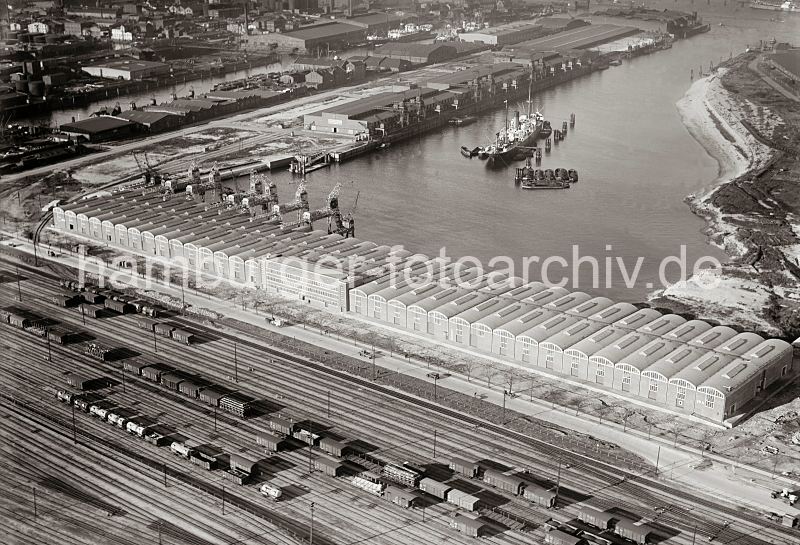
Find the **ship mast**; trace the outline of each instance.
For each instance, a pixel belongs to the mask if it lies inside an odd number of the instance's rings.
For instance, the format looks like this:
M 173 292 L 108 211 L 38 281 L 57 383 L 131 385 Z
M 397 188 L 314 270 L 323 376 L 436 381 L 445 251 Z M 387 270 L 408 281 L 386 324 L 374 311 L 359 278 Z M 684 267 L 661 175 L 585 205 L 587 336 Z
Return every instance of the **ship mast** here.
M 533 61 L 531 61 L 531 70 L 529 79 L 528 98 L 528 105 L 527 120 L 530 124 L 531 114 L 532 92 L 533 70 Z

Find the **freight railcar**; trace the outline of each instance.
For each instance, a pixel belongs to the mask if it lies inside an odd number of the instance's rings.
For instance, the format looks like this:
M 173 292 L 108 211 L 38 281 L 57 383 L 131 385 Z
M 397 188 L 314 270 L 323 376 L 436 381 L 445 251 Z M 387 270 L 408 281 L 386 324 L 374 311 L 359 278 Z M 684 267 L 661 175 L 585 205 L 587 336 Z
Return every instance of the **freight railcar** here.
M 95 342 L 87 342 L 84 351 L 85 355 L 89 356 L 95 359 L 102 361 L 107 361 L 112 357 L 113 349 L 100 344 Z

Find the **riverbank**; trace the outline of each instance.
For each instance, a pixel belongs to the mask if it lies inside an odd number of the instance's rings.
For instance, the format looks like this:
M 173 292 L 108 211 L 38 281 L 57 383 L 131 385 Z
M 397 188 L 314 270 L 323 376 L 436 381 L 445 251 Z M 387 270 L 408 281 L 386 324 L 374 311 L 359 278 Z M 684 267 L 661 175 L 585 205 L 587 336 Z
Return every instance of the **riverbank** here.
M 677 107 L 688 130 L 720 165 L 719 175 L 709 189 L 686 197 L 693 212 L 706 220 L 709 241 L 724 250 L 731 259 L 718 271 L 705 271 L 653 295 L 650 299 L 660 305 L 732 325 L 755 329 L 764 333 L 795 338 L 799 335 L 800 281 L 800 227 L 797 220 L 800 215 L 800 199 L 795 195 L 800 184 L 800 177 L 787 163 L 794 163 L 796 154 L 778 150 L 773 141 L 793 143 L 788 149 L 796 149 L 800 139 L 795 122 L 796 106 L 762 82 L 748 67 L 753 55 L 744 55 L 707 77 L 694 82 Z

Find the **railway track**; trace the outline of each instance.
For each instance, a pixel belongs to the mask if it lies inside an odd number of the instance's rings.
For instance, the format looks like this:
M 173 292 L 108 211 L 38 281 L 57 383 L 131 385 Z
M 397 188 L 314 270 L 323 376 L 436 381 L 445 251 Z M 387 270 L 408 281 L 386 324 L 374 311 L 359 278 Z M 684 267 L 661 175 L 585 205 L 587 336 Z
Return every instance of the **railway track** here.
M 447 416 L 456 421 L 468 423 L 494 433 L 498 436 L 511 438 L 562 459 L 578 460 L 580 464 L 576 466 L 587 473 L 596 468 L 595 475 L 606 482 L 616 483 L 615 487 L 634 497 L 643 495 L 643 486 L 675 496 L 680 496 L 689 506 L 693 503 L 718 511 L 732 518 L 744 518 L 742 513 L 717 503 L 705 500 L 688 493 L 676 494 L 676 491 L 667 485 L 639 475 L 608 467 L 597 468 L 596 462 L 587 460 L 581 456 L 564 456 L 563 448 L 555 447 L 536 439 L 512 432 L 507 429 L 441 406 L 349 374 L 326 367 L 303 357 L 263 345 L 259 343 L 203 326 L 191 321 L 176 318 L 171 320 L 215 336 L 235 340 L 239 346 L 248 347 L 255 353 L 266 353 L 293 366 L 300 365 L 312 372 L 335 378 L 341 383 L 355 385 L 362 389 L 393 398 L 438 414 Z M 775 526 L 757 517 L 747 515 L 747 521 L 759 528 Z M 740 533 L 738 543 L 742 543 L 741 539 L 747 536 L 747 543 L 764 543 L 764 541 Z M 675 506 L 676 520 L 692 511 Z M 709 525 L 709 535 L 715 535 L 717 523 Z M 645 497 L 652 496 L 652 492 L 648 491 Z

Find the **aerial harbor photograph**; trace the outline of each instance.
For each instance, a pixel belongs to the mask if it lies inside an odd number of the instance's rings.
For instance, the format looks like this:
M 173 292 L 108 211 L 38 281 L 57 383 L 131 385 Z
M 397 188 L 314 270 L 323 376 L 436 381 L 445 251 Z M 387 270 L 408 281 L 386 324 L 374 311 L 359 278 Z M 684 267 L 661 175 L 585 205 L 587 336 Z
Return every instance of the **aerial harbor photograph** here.
M 763 0 L 4 0 L 0 9 L 0 455 L 0 545 L 799 545 L 800 530 L 800 1 Z

